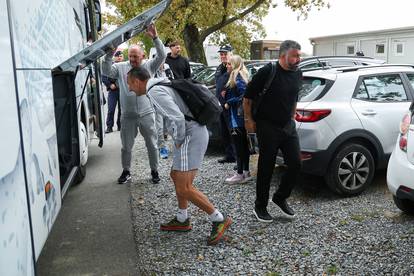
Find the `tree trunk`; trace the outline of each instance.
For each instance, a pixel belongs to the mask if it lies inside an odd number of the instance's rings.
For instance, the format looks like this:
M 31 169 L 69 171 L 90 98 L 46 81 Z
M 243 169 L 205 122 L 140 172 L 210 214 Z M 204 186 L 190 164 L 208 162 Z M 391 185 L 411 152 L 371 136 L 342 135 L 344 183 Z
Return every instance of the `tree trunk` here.
M 184 29 L 183 34 L 183 36 L 185 44 L 190 61 L 206 64 L 206 59 L 204 50 L 203 45 L 203 41 L 201 41 L 200 34 L 198 28 L 193 24 L 187 24 Z

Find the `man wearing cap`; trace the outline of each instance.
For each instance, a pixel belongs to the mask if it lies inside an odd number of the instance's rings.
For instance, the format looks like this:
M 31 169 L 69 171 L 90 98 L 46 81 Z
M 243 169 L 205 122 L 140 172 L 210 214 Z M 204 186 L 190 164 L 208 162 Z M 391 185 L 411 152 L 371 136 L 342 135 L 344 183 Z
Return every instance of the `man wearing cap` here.
M 217 161 L 220 163 L 232 163 L 236 161 L 235 155 L 235 151 L 231 141 L 230 127 L 228 123 L 230 114 L 229 111 L 224 108 L 225 102 L 226 104 L 225 97 L 226 83 L 228 82 L 229 76 L 227 72 L 227 63 L 231 55 L 232 47 L 229 45 L 225 45 L 220 47 L 219 52 L 220 56 L 221 64 L 217 67 L 215 75 L 216 91 L 216 96 L 223 108 L 220 118 L 222 141 L 225 148 L 225 157 Z
M 119 87 L 116 80 L 103 75 L 102 77 L 102 81 L 105 85 L 107 89 L 108 93 L 108 110 L 106 123 L 107 127 L 105 133 L 109 133 L 113 132 L 114 120 L 115 110 L 118 105 L 117 128 L 120 132 L 121 125 L 120 121 L 121 115 L 121 109 L 119 97 Z M 114 55 L 114 61 L 115 63 L 123 61 L 123 55 L 121 51 L 116 51 Z

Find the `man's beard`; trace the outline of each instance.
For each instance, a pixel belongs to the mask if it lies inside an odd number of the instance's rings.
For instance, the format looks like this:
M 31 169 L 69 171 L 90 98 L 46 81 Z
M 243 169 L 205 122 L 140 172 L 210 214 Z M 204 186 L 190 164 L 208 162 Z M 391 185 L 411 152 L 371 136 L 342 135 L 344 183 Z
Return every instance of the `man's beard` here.
M 297 71 L 299 67 L 299 63 L 289 64 L 288 62 L 288 66 L 289 70 L 293 71 Z

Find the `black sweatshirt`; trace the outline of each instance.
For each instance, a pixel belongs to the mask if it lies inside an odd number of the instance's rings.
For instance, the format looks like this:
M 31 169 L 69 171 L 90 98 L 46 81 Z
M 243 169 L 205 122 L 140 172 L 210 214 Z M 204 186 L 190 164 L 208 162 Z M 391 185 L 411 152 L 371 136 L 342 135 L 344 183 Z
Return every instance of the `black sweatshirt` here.
M 170 67 L 174 75 L 175 80 L 176 79 L 182 79 L 191 78 L 191 74 L 190 65 L 188 59 L 185 58 L 179 55 L 178 57 L 174 58 L 170 55 L 172 54 L 170 52 L 167 56 L 165 63 L 167 63 Z
M 262 97 L 264 97 L 257 111 L 257 120 L 264 120 L 269 121 L 282 128 L 292 117 L 292 111 L 298 100 L 298 94 L 302 84 L 302 73 L 300 70 L 296 71 L 288 71 L 283 69 L 278 62 L 276 69 L 276 74 L 267 93 Z M 269 64 L 261 68 L 253 77 L 250 83 L 248 85 L 244 97 L 255 101 L 258 91 L 262 91 L 265 83 L 271 71 L 271 65 Z

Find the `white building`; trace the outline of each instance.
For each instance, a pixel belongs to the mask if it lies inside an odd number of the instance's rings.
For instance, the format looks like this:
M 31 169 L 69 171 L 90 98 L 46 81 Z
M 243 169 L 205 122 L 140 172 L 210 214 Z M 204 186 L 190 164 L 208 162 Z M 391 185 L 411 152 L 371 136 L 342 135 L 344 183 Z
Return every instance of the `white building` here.
M 407 63 L 414 64 L 414 27 L 406 27 L 393 29 L 373 31 L 355 33 L 330 36 L 309 38 L 313 47 L 313 55 L 328 55 L 353 56 L 359 51 L 363 52 L 365 56 L 369 56 L 378 59 L 384 60 L 388 63 Z

